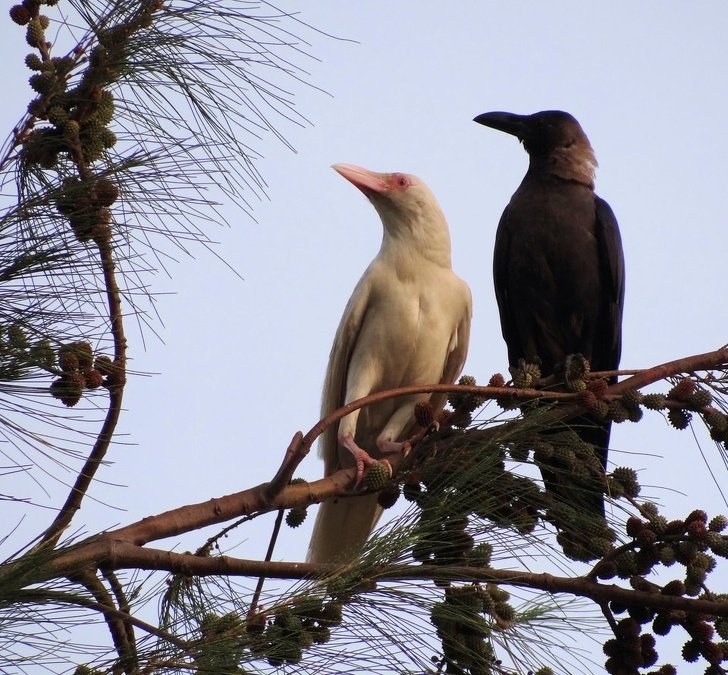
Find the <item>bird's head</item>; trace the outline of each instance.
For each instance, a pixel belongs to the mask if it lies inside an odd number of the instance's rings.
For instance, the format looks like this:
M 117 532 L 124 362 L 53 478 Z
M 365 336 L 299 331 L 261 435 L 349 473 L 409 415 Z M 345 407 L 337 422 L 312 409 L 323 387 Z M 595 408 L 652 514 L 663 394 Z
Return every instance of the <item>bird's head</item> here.
M 528 115 L 521 115 L 505 112 L 488 112 L 474 118 L 475 122 L 499 130 L 517 137 L 523 144 L 531 159 L 532 166 L 548 169 L 560 177 L 593 185 L 597 162 L 589 140 L 576 119 L 568 113 L 556 110 L 547 110 Z
M 346 164 L 335 164 L 332 168 L 354 185 L 367 197 L 379 214 L 385 230 L 385 242 L 388 237 L 397 240 L 406 239 L 409 245 L 419 244 L 418 248 L 431 251 L 447 249 L 449 262 L 450 241 L 446 220 L 434 195 L 426 184 L 416 176 L 403 173 L 377 173 L 358 166 Z
M 399 257 L 405 251 L 410 255 L 425 257 L 439 265 L 450 266 L 450 235 L 445 218 L 434 194 L 421 179 L 406 173 L 378 173 L 350 164 L 334 164 L 333 169 L 362 191 L 377 211 L 384 227 L 384 237 L 381 250 L 396 251 Z

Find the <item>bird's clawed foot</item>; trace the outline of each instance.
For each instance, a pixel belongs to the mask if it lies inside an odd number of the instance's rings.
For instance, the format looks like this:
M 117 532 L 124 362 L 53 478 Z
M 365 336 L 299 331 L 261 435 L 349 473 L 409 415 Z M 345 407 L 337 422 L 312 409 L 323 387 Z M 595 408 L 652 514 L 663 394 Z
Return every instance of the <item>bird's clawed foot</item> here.
M 586 380 L 591 368 L 589 360 L 584 357 L 581 353 L 567 355 L 564 361 L 564 379 L 568 390 L 574 392 L 579 392 L 586 388 Z
M 535 382 L 541 378 L 540 359 L 535 359 L 528 361 L 519 357 L 517 367 L 509 367 L 514 387 L 522 389 L 532 387 Z
M 362 485 L 367 471 L 370 467 L 384 463 L 391 477 L 392 471 L 391 464 L 386 460 L 380 461 L 372 458 L 365 450 L 358 446 L 351 435 L 347 435 L 339 437 L 339 443 L 351 453 L 355 460 L 356 472 L 354 486 L 358 488 Z
M 378 440 L 377 445 L 378 449 L 382 455 L 388 455 L 400 454 L 404 457 L 408 455 L 412 448 L 412 446 L 409 440 L 399 442 L 384 440 Z

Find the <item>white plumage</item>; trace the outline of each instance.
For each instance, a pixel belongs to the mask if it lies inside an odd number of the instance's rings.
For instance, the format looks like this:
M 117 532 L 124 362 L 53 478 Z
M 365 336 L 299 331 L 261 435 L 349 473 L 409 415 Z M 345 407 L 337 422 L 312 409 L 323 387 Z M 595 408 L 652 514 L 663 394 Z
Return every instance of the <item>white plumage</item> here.
M 467 354 L 472 308 L 471 295 L 467 284 L 452 272 L 449 230 L 444 216 L 431 190 L 417 177 L 400 173 L 378 174 L 359 167 L 339 164 L 332 167 L 364 193 L 379 213 L 384 230 L 380 251 L 360 279 L 346 307 L 332 346 L 322 397 L 322 417 L 345 404 L 372 393 L 408 385 L 453 383 L 461 372 Z M 359 464 L 359 477 L 367 451 L 377 460 L 397 450 L 415 429 L 414 409 L 416 402 L 429 400 L 438 411 L 446 397 L 423 394 L 384 401 L 348 415 L 324 433 L 318 449 L 325 463 L 325 475 Z M 328 500 L 320 505 L 308 553 L 309 562 L 343 562 L 357 555 L 381 514 L 377 494 Z

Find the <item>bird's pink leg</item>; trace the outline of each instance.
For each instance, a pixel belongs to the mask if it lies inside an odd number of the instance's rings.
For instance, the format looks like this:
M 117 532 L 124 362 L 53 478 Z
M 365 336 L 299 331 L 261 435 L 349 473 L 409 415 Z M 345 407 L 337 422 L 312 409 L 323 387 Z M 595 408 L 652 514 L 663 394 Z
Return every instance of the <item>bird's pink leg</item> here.
M 338 440 L 340 445 L 347 449 L 354 457 L 356 468 L 355 487 L 360 486 L 369 467 L 380 462 L 372 458 L 366 451 L 356 444 L 351 434 L 340 435 Z M 387 460 L 383 460 L 381 463 L 387 464 L 391 471 L 391 466 Z
M 409 440 L 398 442 L 387 440 L 377 440 L 377 447 L 382 454 L 400 454 L 403 456 L 407 456 L 411 450 L 411 444 Z

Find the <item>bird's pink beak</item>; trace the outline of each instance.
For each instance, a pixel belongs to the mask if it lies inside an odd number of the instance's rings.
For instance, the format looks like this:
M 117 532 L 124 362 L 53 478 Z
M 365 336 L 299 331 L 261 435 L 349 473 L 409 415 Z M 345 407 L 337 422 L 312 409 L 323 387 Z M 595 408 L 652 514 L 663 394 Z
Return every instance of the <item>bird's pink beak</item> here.
M 382 174 L 373 172 L 358 166 L 346 164 L 334 164 L 332 168 L 363 192 L 367 197 L 371 193 L 383 193 L 389 191 L 389 185 L 387 179 L 387 174 Z

